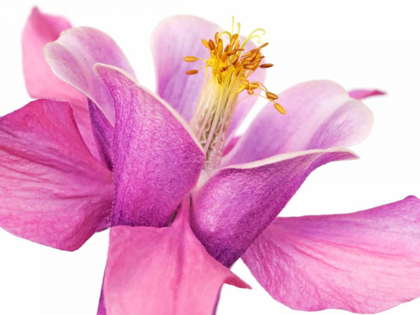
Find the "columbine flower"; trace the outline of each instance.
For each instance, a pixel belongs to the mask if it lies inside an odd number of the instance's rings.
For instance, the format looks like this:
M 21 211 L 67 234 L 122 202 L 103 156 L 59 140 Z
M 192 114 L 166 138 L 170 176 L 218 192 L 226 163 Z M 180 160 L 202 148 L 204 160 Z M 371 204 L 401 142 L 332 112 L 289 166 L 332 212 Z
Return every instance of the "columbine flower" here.
M 139 85 L 128 62 L 114 41 L 100 31 L 89 28 L 74 28 L 58 34 L 71 26 L 65 19 L 43 15 L 35 8 L 26 26 L 23 39 L 25 78 L 31 96 L 66 100 L 72 104 L 51 100 L 38 100 L 0 119 L 0 199 L 0 226 L 21 237 L 64 250 L 76 250 L 95 232 L 111 226 L 110 245 L 99 314 L 212 314 L 221 285 L 225 282 L 241 287 L 248 287 L 227 269 L 241 256 L 258 280 L 275 299 L 295 309 L 314 310 L 337 308 L 358 312 L 378 312 L 419 296 L 420 288 L 419 200 L 413 196 L 392 204 L 352 214 L 294 218 L 276 218 L 311 171 L 328 162 L 355 158 L 354 153 L 342 147 L 362 141 L 370 131 L 373 115 L 358 98 L 379 92 L 360 90 L 349 94 L 337 84 L 327 81 L 312 81 L 295 86 L 276 96 L 263 85 L 262 46 L 254 47 L 249 41 L 242 52 L 244 39 L 232 32 L 223 32 L 215 25 L 194 17 L 174 17 L 163 22 L 154 33 L 152 47 L 155 59 L 158 81 L 157 95 Z M 240 138 L 234 138 L 236 129 L 251 107 L 255 96 L 239 102 L 242 95 L 256 95 L 260 90 L 270 102 Z M 45 44 L 55 40 L 44 47 L 47 63 L 60 81 L 54 76 L 42 58 L 41 50 Z M 203 61 L 202 71 L 192 67 L 190 62 Z

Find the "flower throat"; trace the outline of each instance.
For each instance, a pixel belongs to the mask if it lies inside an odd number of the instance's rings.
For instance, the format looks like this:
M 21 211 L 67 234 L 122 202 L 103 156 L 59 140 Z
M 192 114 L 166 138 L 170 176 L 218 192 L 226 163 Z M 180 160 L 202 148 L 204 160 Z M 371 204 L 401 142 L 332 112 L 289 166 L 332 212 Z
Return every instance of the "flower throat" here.
M 274 64 L 262 63 L 264 57 L 260 51 L 269 44 L 267 42 L 256 48 L 245 52 L 244 46 L 252 39 L 257 38 L 261 44 L 261 36 L 256 33 L 260 32 L 265 36 L 265 31 L 259 28 L 250 33 L 242 44 L 239 37 L 240 31 L 240 23 L 237 24 L 238 32 L 234 34 L 234 18 L 232 24 L 232 32 L 225 31 L 215 34 L 214 40 L 202 40 L 203 45 L 209 50 L 210 55 L 208 59 L 199 58 L 192 56 L 185 57 L 183 61 L 190 62 L 202 61 L 206 64 L 197 70 L 190 70 L 185 73 L 192 76 L 205 68 L 206 74 L 199 101 L 190 125 L 203 148 L 206 155 L 205 171 L 210 175 L 219 167 L 222 158 L 228 130 L 236 107 L 243 99 L 239 100 L 239 95 L 246 91 L 249 96 L 258 96 L 269 100 L 281 114 L 285 114 L 284 108 L 276 102 L 277 95 L 268 91 L 263 83 L 247 80 L 258 68 L 270 68 Z M 264 92 L 265 96 L 254 93 L 258 89 Z M 223 43 L 222 35 L 225 35 L 227 43 Z

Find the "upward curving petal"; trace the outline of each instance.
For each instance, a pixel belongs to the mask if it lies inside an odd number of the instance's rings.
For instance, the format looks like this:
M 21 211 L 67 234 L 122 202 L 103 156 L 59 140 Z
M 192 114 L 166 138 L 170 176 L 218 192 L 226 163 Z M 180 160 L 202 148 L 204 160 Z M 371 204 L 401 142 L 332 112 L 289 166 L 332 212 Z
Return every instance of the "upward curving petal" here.
M 248 247 L 265 229 L 277 216 L 312 171 L 320 166 L 329 162 L 356 158 L 353 153 L 345 149 L 337 149 L 307 151 L 294 154 L 288 154 L 280 155 L 274 158 L 247 165 L 239 165 L 221 169 L 207 181 L 201 189 L 193 193 L 192 229 L 211 255 L 220 262 L 227 266 L 231 266 L 244 252 Z
M 153 32 L 151 46 L 154 59 L 157 77 L 157 94 L 170 104 L 188 123 L 193 115 L 195 107 L 198 102 L 205 76 L 205 71 L 200 71 L 198 75 L 190 76 L 186 75 L 186 71 L 192 69 L 197 69 L 203 65 L 203 61 L 198 61 L 194 63 L 187 63 L 182 59 L 187 56 L 194 56 L 200 58 L 208 58 L 209 51 L 201 42 L 202 39 L 206 39 L 213 38 L 216 32 L 220 31 L 220 27 L 212 23 L 200 18 L 192 16 L 176 16 L 166 19 L 160 23 Z
M 183 120 L 171 107 L 135 82 L 120 70 L 116 68 L 104 65 L 96 65 L 95 70 L 99 78 L 104 82 L 115 101 L 116 117 L 113 145 L 115 196 L 113 215 L 113 225 L 128 225 L 167 226 L 177 206 L 195 186 L 199 177 L 205 161 L 205 157 L 203 151 Z
M 190 228 L 186 218 L 177 218 L 172 226 L 164 228 L 138 227 L 115 227 L 111 228 L 109 253 L 104 282 L 104 291 L 103 295 L 107 315 L 132 315 L 143 314 L 166 315 L 182 315 L 186 314 L 203 315 L 212 315 L 216 304 L 221 287 L 225 283 L 242 288 L 250 288 L 228 269 L 212 258 L 194 235 Z M 188 208 L 179 213 L 178 217 L 188 210 Z M 102 307 L 102 314 L 106 313 Z
M 225 157 L 223 161 L 223 165 L 246 163 L 270 157 L 277 154 L 315 149 L 325 149 L 334 147 L 354 145 L 364 140 L 369 134 L 373 121 L 373 116 L 370 110 L 361 102 L 350 97 L 342 87 L 330 81 L 312 81 L 297 85 L 280 94 L 278 101 L 286 110 L 286 115 L 280 115 L 271 103 L 266 105 L 254 120 L 235 146 Z
M 403 200 L 368 210 L 348 214 L 281 218 L 277 218 L 257 240 L 251 245 L 242 258 L 262 286 L 278 301 L 294 309 L 308 311 L 316 311 L 326 309 L 341 309 L 358 313 L 377 313 L 420 296 L 420 201 L 412 196 Z
M 361 100 L 362 99 L 369 98 L 369 97 L 385 95 L 386 93 L 380 90 L 374 89 L 359 89 L 355 90 L 352 90 L 348 92 L 350 97 Z
M 91 128 L 86 99 L 82 94 L 56 77 L 46 62 L 43 53 L 43 48 L 47 43 L 55 41 L 59 36 L 62 31 L 71 28 L 71 24 L 64 18 L 41 13 L 38 8 L 34 8 L 25 26 L 22 36 L 22 45 L 23 67 L 27 90 L 31 97 L 38 98 L 47 98 L 67 101 L 71 103 L 79 129 L 87 145 L 93 154 L 98 157 L 97 151 Z
M 102 63 L 118 67 L 127 72 L 134 77 L 134 73 L 127 59 L 122 51 L 112 38 L 100 31 L 89 27 L 77 27 L 63 32 L 55 42 L 47 44 L 44 49 L 45 57 L 47 62 L 56 76 L 82 93 L 100 107 L 113 125 L 115 115 L 113 101 L 111 96 L 104 85 L 95 75 L 93 71 L 93 67 L 95 63 Z
M 20 237 L 45 245 L 65 250 L 76 250 L 97 230 L 105 227 L 109 218 L 112 204 L 112 182 L 111 173 L 93 157 L 85 145 L 75 124 L 71 108 L 68 103 L 48 100 L 37 100 L 17 111 L 0 118 L 0 227 Z

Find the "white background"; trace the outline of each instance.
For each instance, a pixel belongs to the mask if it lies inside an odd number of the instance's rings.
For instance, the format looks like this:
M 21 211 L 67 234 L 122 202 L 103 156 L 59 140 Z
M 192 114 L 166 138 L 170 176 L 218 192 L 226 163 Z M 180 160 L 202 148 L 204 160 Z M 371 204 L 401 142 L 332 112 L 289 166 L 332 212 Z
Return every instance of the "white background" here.
M 75 26 L 87 25 L 101 29 L 112 36 L 120 45 L 131 62 L 142 84 L 154 90 L 155 82 L 151 53 L 149 48 L 150 36 L 155 25 L 166 17 L 177 14 L 195 14 L 230 29 L 232 15 L 242 22 L 244 32 L 260 27 L 266 28 L 270 46 L 266 48 L 267 59 L 276 65 L 268 73 L 267 84 L 271 91 L 278 92 L 297 83 L 312 79 L 332 79 L 348 89 L 360 87 L 379 88 L 388 91 L 388 96 L 366 100 L 375 115 L 375 124 L 368 140 L 352 149 L 362 157 L 356 161 L 332 163 L 317 170 L 310 176 L 281 215 L 288 216 L 351 212 L 398 200 L 410 194 L 420 196 L 420 122 L 420 35 L 419 8 L 414 1 L 237 1 L 230 0 L 190 1 L 134 1 L 44 0 L 32 1 L 0 0 L 0 114 L 3 115 L 26 104 L 30 99 L 26 92 L 22 73 L 20 39 L 25 21 L 33 5 L 38 5 L 43 12 L 67 16 Z M 61 252 L 20 239 L 0 230 L 0 315 L 95 315 L 107 250 L 108 232 L 97 234 L 75 253 Z M 232 269 L 253 287 L 252 291 L 225 286 L 218 314 L 293 314 L 297 313 L 274 301 L 257 283 L 241 261 Z M 420 314 L 420 299 L 387 311 L 382 314 Z M 346 314 L 342 311 L 329 310 L 321 314 Z

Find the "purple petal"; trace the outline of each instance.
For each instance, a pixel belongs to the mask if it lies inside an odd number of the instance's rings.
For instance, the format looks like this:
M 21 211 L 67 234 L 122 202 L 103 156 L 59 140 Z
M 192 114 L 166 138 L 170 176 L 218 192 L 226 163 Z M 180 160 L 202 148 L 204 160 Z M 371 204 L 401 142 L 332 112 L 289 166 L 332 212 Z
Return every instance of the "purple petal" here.
M 345 149 L 311 151 L 294 154 L 287 154 L 257 163 L 253 163 L 226 168 L 221 170 L 211 177 L 202 188 L 193 195 L 192 226 L 195 233 L 211 255 L 220 262 L 227 266 L 231 266 L 243 253 L 247 248 L 277 216 L 311 172 L 318 167 L 329 162 L 356 158 L 353 153 Z
M 95 231 L 104 227 L 109 220 L 112 202 L 112 182 L 111 173 L 92 156 L 82 139 L 75 123 L 69 103 L 47 100 L 38 100 L 0 119 L 0 226 L 11 233 L 23 238 L 45 245 L 65 250 L 74 250 L 80 247 Z
M 170 228 L 132 227 L 111 227 L 110 242 L 104 285 L 104 297 L 107 315 L 133 315 L 142 314 L 165 315 L 204 314 L 212 315 L 221 287 L 225 283 L 242 288 L 250 288 L 247 284 L 242 281 L 227 268 L 220 264 L 209 255 L 190 229 L 187 219 L 179 217 Z M 188 208 L 181 211 L 187 212 Z
M 112 153 L 112 144 L 114 128 L 110 122 L 102 111 L 96 104 L 89 100 L 89 110 L 92 126 L 93 133 L 95 138 L 101 160 L 111 171 L 113 162 Z
M 315 149 L 325 149 L 333 147 L 348 146 L 361 142 L 366 138 L 370 131 L 373 120 L 373 116 L 370 110 L 361 102 L 350 97 L 342 87 L 330 81 L 311 81 L 291 88 L 279 95 L 278 103 L 282 104 L 287 113 L 283 116 L 278 113 L 272 104 L 267 104 L 251 124 L 232 151 L 224 157 L 223 165 L 246 163 L 266 158 L 277 154 Z
M 101 82 L 95 75 L 93 71 L 93 67 L 95 63 L 103 63 L 118 67 L 126 71 L 132 76 L 134 76 L 134 72 L 124 54 L 112 38 L 100 31 L 89 27 L 78 27 L 66 31 L 61 34 L 58 40 L 45 46 L 44 51 L 47 62 L 57 77 L 70 85 L 82 93 L 100 107 L 113 125 L 115 115 L 114 110 L 113 101 L 105 86 Z
M 368 98 L 374 96 L 376 96 L 385 95 L 386 93 L 380 90 L 375 90 L 377 89 L 372 90 L 364 89 L 356 89 L 358 90 L 353 90 L 348 92 L 349 96 L 355 99 L 361 100 L 362 99 Z
M 420 201 L 414 197 L 409 197 L 401 201 L 364 211 L 348 214 L 299 217 L 295 218 L 277 218 L 259 238 L 249 248 L 243 256 L 243 259 L 262 286 L 278 301 L 294 309 L 308 311 L 316 311 L 326 309 L 341 309 L 359 313 L 377 313 L 411 300 L 420 296 Z
M 98 156 L 95 141 L 93 137 L 87 106 L 87 100 L 82 94 L 56 77 L 46 62 L 43 53 L 43 48 L 47 43 L 55 41 L 59 36 L 61 32 L 71 27 L 71 24 L 65 19 L 60 17 L 43 14 L 36 8 L 34 8 L 25 26 L 22 37 L 22 44 L 23 66 L 27 90 L 31 97 L 38 98 L 48 98 L 69 101 L 74 109 L 74 114 L 80 131 L 88 147 L 95 156 Z
M 165 20 L 158 25 L 152 35 L 152 51 L 156 68 L 157 80 L 157 94 L 171 105 L 188 123 L 191 119 L 198 101 L 204 81 L 205 75 L 205 70 L 196 75 L 192 76 L 186 75 L 186 71 L 192 69 L 197 69 L 205 64 L 201 60 L 194 63 L 187 63 L 182 59 L 187 56 L 193 56 L 207 59 L 209 56 L 209 50 L 201 43 L 202 39 L 213 39 L 216 32 L 220 31 L 220 27 L 203 19 L 192 16 L 175 16 Z
M 180 116 L 168 105 L 140 86 L 117 68 L 104 65 L 96 65 L 95 70 L 98 76 L 105 84 L 114 98 L 116 110 L 116 120 L 113 144 L 114 160 L 115 199 L 113 215 L 113 225 L 131 225 L 166 226 L 178 205 L 196 184 L 204 164 L 205 158 L 203 151 Z

